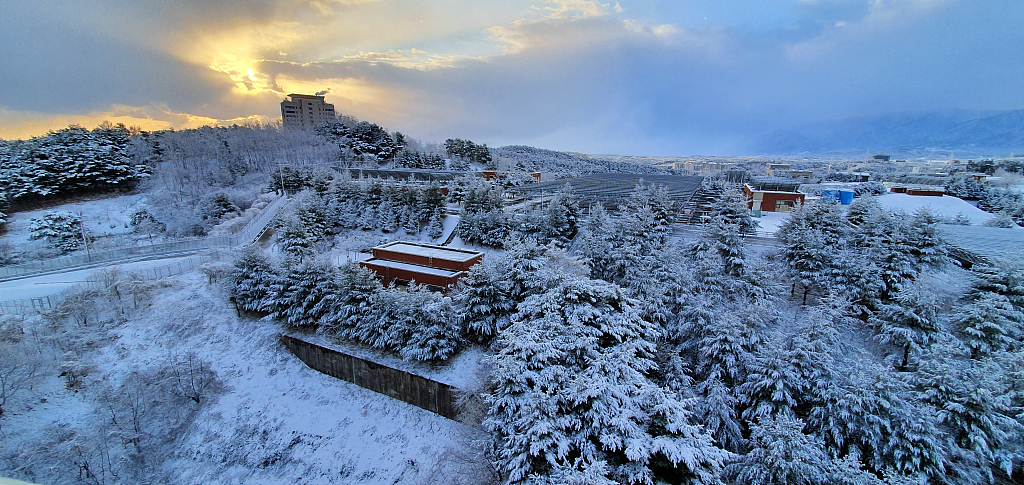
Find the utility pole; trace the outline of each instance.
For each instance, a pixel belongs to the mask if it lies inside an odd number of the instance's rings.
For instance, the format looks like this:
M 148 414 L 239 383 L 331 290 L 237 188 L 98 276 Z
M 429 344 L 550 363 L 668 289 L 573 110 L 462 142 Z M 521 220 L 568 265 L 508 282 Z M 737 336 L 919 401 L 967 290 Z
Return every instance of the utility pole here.
M 83 211 L 79 211 L 79 221 L 82 239 L 86 249 L 87 253 L 87 258 L 88 262 L 91 262 L 91 252 L 89 246 L 85 228 L 84 215 Z

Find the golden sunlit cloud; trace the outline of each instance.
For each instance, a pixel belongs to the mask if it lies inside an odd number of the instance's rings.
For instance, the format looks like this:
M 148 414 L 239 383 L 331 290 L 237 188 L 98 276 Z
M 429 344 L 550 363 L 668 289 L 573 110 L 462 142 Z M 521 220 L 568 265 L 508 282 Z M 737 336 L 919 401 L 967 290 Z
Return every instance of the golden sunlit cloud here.
M 135 126 L 147 131 L 196 128 L 207 125 L 220 126 L 240 125 L 259 123 L 264 124 L 276 122 L 280 120 L 262 115 L 252 115 L 228 119 L 219 119 L 186 113 L 175 112 L 164 106 L 137 107 L 117 105 L 105 111 L 98 111 L 85 114 L 51 114 L 28 111 L 11 110 L 0 107 L 0 139 L 26 139 L 75 124 L 88 128 L 94 127 L 105 121 L 116 124 L 121 123 L 127 126 Z

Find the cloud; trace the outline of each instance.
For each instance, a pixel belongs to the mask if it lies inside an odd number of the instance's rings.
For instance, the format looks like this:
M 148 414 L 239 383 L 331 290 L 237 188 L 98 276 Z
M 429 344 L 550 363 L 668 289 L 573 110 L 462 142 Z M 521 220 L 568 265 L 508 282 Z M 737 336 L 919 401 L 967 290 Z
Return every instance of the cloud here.
M 636 0 L 624 4 L 577 0 L 543 2 L 512 0 L 483 7 L 473 0 L 361 2 L 278 0 L 173 3 L 141 0 L 119 9 L 99 0 L 64 3 L 41 0 L 38 8 L 8 4 L 0 7 L 0 42 L 13 47 L 0 51 L 0 136 L 11 136 L 21 118 L 35 128 L 47 117 L 61 123 L 74 117 L 119 117 L 169 125 L 258 117 L 277 119 L 283 94 L 325 92 L 338 110 L 429 141 L 457 136 L 491 144 L 534 143 L 557 149 L 644 154 L 742 153 L 745 140 L 789 125 L 897 110 L 945 108 L 1007 109 L 1024 107 L 1023 75 L 1024 11 L 1015 1 L 916 0 L 789 0 L 782 3 Z

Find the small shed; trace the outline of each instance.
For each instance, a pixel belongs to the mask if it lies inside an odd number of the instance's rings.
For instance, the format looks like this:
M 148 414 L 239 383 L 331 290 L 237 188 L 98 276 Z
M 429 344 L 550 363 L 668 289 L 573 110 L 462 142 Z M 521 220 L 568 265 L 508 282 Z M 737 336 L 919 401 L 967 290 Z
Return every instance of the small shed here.
M 749 199 L 748 206 L 755 211 L 778 212 L 786 212 L 794 210 L 797 206 L 802 205 L 805 199 L 806 194 L 796 191 L 785 191 L 758 189 L 746 183 L 743 187 L 743 193 Z

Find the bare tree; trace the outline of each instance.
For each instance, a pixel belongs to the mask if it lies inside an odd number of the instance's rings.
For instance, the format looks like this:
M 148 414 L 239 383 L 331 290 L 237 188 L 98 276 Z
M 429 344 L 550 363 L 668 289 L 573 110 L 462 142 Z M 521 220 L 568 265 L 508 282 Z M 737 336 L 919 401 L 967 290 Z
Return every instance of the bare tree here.
M 209 362 L 199 357 L 195 351 L 188 351 L 183 354 L 171 354 L 167 369 L 171 392 L 177 396 L 189 399 L 199 404 L 212 392 L 218 389 L 221 385 L 215 373 L 211 368 Z
M 25 345 L 19 342 L 0 341 L 0 418 L 2 418 L 6 407 L 11 399 L 20 392 L 28 388 L 36 381 L 40 367 L 40 363 L 36 353 Z

